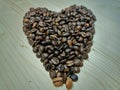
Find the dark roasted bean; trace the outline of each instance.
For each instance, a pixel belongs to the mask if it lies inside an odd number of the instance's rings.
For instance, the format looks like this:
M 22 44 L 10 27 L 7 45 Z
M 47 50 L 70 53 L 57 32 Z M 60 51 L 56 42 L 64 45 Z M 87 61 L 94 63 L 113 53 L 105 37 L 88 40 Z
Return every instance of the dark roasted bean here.
M 67 53 L 68 53 L 72 50 L 69 48 L 68 48 L 64 51 Z
M 69 66 L 73 66 L 74 64 L 75 63 L 71 60 L 70 60 L 66 62 L 66 65 Z
M 51 78 L 52 79 L 56 77 L 57 75 L 56 71 L 52 70 L 51 71 L 50 69 L 49 74 Z
M 75 73 L 79 73 L 80 72 L 80 68 L 78 67 L 74 67 L 74 71 Z
M 74 74 L 73 73 L 70 77 L 73 81 L 77 81 L 78 80 L 78 76 Z
M 62 72 L 64 70 L 64 66 L 61 64 L 60 63 L 57 67 L 58 71 Z
M 54 56 L 51 60 L 53 64 L 57 65 L 58 63 L 59 65 L 59 59 L 55 57 Z
M 63 83 L 66 83 L 67 77 L 66 73 L 63 73 Z
M 78 59 L 75 59 L 74 62 L 75 66 L 80 66 L 82 62 Z
M 63 59 L 59 62 L 62 63 L 66 63 L 67 60 L 65 59 Z
M 48 54 L 47 53 L 43 53 L 41 56 L 41 62 L 45 60 L 48 56 Z

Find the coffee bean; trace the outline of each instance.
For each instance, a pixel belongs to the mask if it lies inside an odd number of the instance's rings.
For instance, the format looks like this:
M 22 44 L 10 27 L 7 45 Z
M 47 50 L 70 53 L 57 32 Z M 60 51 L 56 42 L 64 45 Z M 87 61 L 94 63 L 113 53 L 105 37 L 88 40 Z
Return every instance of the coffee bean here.
M 58 87 L 63 85 L 63 78 L 61 77 L 57 77 L 53 79 L 53 84 L 57 87 Z
M 61 64 L 60 63 L 57 67 L 58 71 L 62 72 L 64 70 L 64 66 Z
M 55 54 L 50 54 L 48 57 L 48 59 L 51 59 L 54 55 Z
M 79 59 L 75 59 L 74 62 L 75 66 L 81 66 L 81 62 L 82 63 Z
M 71 46 L 72 45 L 72 41 L 71 40 L 67 40 L 68 45 Z
M 68 72 L 69 70 L 69 69 L 65 64 L 64 66 L 64 72 Z
M 47 53 L 43 53 L 41 56 L 41 62 L 43 62 L 48 56 L 48 54 Z
M 80 72 L 80 68 L 78 67 L 74 67 L 74 71 L 75 73 L 79 73 Z
M 65 64 L 67 60 L 65 59 L 63 59 L 59 62 L 63 64 L 64 62 Z
M 51 64 L 46 64 L 45 67 L 46 71 L 49 71 L 51 68 Z
M 73 82 L 71 78 L 67 78 L 66 82 L 66 86 L 67 90 L 71 90 L 73 86 Z
M 36 55 L 37 58 L 40 58 L 41 57 L 41 53 L 37 52 Z
M 61 72 L 57 72 L 57 77 L 62 77 L 62 73 Z
M 33 47 L 33 51 L 34 53 L 38 52 L 38 48 L 37 47 Z
M 66 37 L 69 36 L 69 33 L 64 33 L 62 36 Z
M 57 65 L 58 63 L 59 65 L 59 60 L 55 57 L 54 56 L 51 60 L 53 64 Z
M 86 53 L 84 53 L 83 56 L 84 59 L 88 59 L 88 54 Z
M 57 75 L 56 71 L 52 70 L 51 71 L 50 69 L 49 74 L 51 78 L 52 79 L 56 77 Z
M 67 77 L 66 73 L 63 73 L 63 83 L 66 83 Z
M 64 51 L 67 53 L 68 53 L 72 50 L 69 48 L 68 48 Z
M 54 51 L 54 55 L 56 56 L 59 55 L 59 51 Z
M 42 54 L 42 53 L 44 50 L 44 46 L 40 46 L 38 49 L 40 54 Z
M 72 54 L 72 55 L 69 56 L 68 59 L 72 59 L 71 60 L 76 56 Z
M 69 77 L 73 80 L 71 81 L 77 81 L 78 80 L 78 76 L 74 74 Z
M 71 60 L 70 60 L 66 62 L 66 65 L 69 66 L 73 66 L 74 64 L 75 63 Z

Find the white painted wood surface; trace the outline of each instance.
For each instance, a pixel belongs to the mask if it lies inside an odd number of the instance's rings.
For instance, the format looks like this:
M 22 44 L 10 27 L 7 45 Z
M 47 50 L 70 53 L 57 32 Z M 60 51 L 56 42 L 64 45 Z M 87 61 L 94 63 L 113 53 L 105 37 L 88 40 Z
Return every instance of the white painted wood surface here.
M 92 48 L 92 50 L 89 55 L 89 60 L 84 62 L 84 66 L 85 67 L 81 68 L 81 73 L 79 73 L 79 81 L 75 83 L 74 84 L 73 90 L 120 90 L 120 28 L 119 30 L 120 24 L 120 0 L 0 0 L 0 90 L 65 90 L 65 86 L 58 88 L 54 87 L 50 78 L 49 77 L 48 72 L 46 72 L 42 65 L 36 57 L 32 50 L 31 46 L 29 45 L 27 40 L 22 30 L 22 19 L 26 11 L 31 7 L 46 7 L 52 10 L 58 11 L 73 4 L 81 5 L 81 4 L 86 6 L 91 9 L 96 16 L 97 17 L 96 28 L 96 33 L 94 39 L 94 44 Z

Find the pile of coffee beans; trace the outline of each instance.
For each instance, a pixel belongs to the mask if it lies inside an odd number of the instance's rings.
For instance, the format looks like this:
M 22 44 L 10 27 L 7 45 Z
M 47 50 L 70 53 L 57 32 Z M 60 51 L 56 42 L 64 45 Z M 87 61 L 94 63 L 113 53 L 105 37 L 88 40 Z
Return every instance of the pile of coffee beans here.
M 30 9 L 25 15 L 23 21 L 23 30 L 28 39 L 29 43 L 33 48 L 33 52 L 36 53 L 37 58 L 40 58 L 40 60 L 45 68 L 49 73 L 51 80 L 52 78 L 53 83 L 56 87 L 63 86 L 61 85 L 65 84 L 67 89 L 71 89 L 73 84 L 74 81 L 75 83 L 78 79 L 78 77 L 76 74 L 80 72 L 80 67 L 84 66 L 83 65 L 83 60 L 88 59 L 88 53 L 90 52 L 92 44 L 93 44 L 93 36 L 95 32 L 94 23 L 96 20 L 95 16 L 93 14 L 90 10 L 83 6 L 79 6 L 73 5 L 59 12 L 57 12 L 51 11 L 45 8 L 30 8 Z

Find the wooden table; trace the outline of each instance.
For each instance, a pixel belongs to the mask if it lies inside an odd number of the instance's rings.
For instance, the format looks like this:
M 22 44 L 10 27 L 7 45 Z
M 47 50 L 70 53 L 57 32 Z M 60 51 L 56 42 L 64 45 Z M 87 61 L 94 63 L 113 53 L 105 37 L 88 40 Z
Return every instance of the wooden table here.
M 79 81 L 75 83 L 74 84 L 73 90 L 120 90 L 120 28 L 119 30 L 120 24 L 120 0 L 0 0 L 0 90 L 66 90 L 64 86 L 59 88 L 54 87 L 50 78 L 48 72 L 46 72 L 44 68 L 35 55 L 32 51 L 32 49 L 27 40 L 22 30 L 22 20 L 24 15 L 26 11 L 28 11 L 30 7 L 46 7 L 50 9 L 51 10 L 58 11 L 73 4 L 81 5 L 81 4 L 86 6 L 91 9 L 96 16 L 97 17 L 96 28 L 96 33 L 94 39 L 94 44 L 91 51 L 89 55 L 89 59 L 88 61 L 84 61 L 84 66 L 85 67 L 81 68 L 81 73 L 79 73 Z

